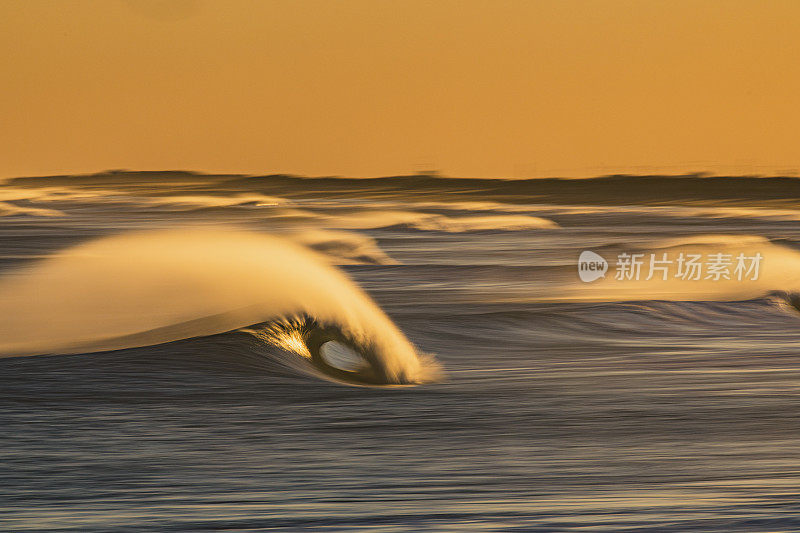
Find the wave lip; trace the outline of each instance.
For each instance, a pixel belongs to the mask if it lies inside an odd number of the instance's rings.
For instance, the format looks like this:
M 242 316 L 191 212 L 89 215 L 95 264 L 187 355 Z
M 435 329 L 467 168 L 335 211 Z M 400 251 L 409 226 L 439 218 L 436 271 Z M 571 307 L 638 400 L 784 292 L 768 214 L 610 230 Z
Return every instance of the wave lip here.
M 241 329 L 245 333 L 294 357 L 283 362 L 297 371 L 330 380 L 349 384 L 367 386 L 408 385 L 441 381 L 444 375 L 442 368 L 432 355 L 416 352 L 421 366 L 416 374 L 397 373 L 384 351 L 385 347 L 368 339 L 359 339 L 335 324 L 324 324 L 312 317 L 286 317 L 277 321 Z

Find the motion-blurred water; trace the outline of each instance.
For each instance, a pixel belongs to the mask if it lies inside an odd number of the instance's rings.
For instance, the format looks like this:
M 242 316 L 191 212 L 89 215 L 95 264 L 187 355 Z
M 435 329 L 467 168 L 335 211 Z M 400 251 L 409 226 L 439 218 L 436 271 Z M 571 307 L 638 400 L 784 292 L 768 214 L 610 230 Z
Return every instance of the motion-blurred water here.
M 51 345 L 44 355 L 0 358 L 0 529 L 11 531 L 369 530 L 614 531 L 787 531 L 800 529 L 800 401 L 800 319 L 792 292 L 800 288 L 798 180 L 670 178 L 502 181 L 415 177 L 378 180 L 317 179 L 116 172 L 90 176 L 14 179 L 0 185 L 0 286 L 24 278 L 43 261 L 52 261 L 95 239 L 141 231 L 229 231 L 238 234 L 270 234 L 313 249 L 343 270 L 377 303 L 420 354 L 434 354 L 447 377 L 417 386 L 360 387 L 315 370 L 300 351 L 275 342 L 274 331 L 288 317 L 278 315 L 220 330 L 197 327 L 190 314 L 165 324 L 167 302 L 149 301 L 160 332 L 171 327 L 165 337 L 127 336 L 122 350 L 88 353 L 56 348 L 63 323 L 101 327 L 123 304 L 119 298 L 87 311 L 75 303 L 101 284 L 64 277 L 65 292 L 30 293 L 30 297 L 72 314 L 15 312 L 6 299 L 4 323 L 40 327 L 31 344 Z M 612 263 L 621 251 L 685 250 L 764 253 L 758 282 L 671 281 L 665 284 L 602 280 L 590 285 L 578 281 L 576 262 L 581 250 L 595 250 Z M 151 282 L 118 275 L 121 286 Z M 303 282 L 281 289 L 309 294 Z M 227 283 L 214 277 L 215 291 Z M 347 297 L 336 297 L 346 313 Z

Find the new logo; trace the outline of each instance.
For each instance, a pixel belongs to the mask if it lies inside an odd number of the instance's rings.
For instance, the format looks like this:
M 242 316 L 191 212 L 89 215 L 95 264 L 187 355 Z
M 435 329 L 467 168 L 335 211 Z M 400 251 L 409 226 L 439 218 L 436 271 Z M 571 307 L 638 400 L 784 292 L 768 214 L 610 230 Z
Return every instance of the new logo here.
M 604 277 L 608 269 L 608 262 L 601 256 L 594 252 L 586 250 L 581 253 L 578 260 L 578 273 L 582 282 L 592 282 Z

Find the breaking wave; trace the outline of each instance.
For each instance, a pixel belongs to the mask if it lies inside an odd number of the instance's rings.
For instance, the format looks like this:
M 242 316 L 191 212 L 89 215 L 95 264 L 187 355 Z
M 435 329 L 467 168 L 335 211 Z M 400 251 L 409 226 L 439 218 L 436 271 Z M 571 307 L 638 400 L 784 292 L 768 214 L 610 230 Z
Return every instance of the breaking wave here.
M 313 229 L 289 233 L 287 237 L 298 243 L 329 256 L 335 264 L 362 264 L 389 265 L 399 263 L 381 249 L 373 238 L 363 234 L 346 231 L 339 231 L 320 229 Z
M 705 273 L 697 280 L 678 279 L 673 275 L 664 279 L 660 274 L 646 280 L 644 268 L 639 279 L 616 279 L 611 275 L 592 284 L 574 283 L 566 293 L 570 294 L 569 299 L 609 301 L 669 300 L 696 301 L 723 301 L 746 300 L 763 297 L 775 291 L 800 292 L 800 252 L 757 235 L 739 235 L 708 234 L 666 239 L 657 239 L 640 249 L 645 255 L 656 250 L 656 259 L 662 258 L 665 252 L 673 260 L 681 253 L 698 255 L 704 258 L 718 254 L 727 254 L 732 261 L 739 253 L 751 258 L 760 253 L 759 272 L 756 279 L 744 277 L 740 280 L 732 274 L 729 279 L 709 279 Z M 608 256 L 609 261 L 613 263 L 612 257 Z
M 51 353 L 80 353 L 138 347 L 237 330 L 257 331 L 263 341 L 276 345 L 291 337 L 300 343 L 292 352 L 303 358 L 306 354 L 298 346 L 304 346 L 311 364 L 333 379 L 366 384 L 415 384 L 438 379 L 441 370 L 432 357 L 421 355 L 388 317 L 359 287 L 320 255 L 287 240 L 239 230 L 184 229 L 123 234 L 82 244 L 0 278 L 0 355 L 11 356 Z M 358 353 L 358 364 L 338 366 L 325 356 L 326 351 Z M 253 324 L 285 324 L 281 330 L 258 329 Z

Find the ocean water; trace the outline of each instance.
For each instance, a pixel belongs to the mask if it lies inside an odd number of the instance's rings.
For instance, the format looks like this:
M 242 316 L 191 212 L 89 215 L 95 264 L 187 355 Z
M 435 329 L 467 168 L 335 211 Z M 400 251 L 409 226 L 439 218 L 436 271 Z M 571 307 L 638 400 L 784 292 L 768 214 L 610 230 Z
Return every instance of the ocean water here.
M 368 179 L 112 172 L 93 175 L 11 179 L 0 184 L 0 419 L 0 531 L 573 531 L 794 531 L 800 529 L 800 297 L 800 180 L 791 178 L 614 177 L 585 180 L 461 180 L 426 176 Z M 707 263 L 699 280 L 647 275 L 649 256 L 676 258 L 696 253 Z M 762 258 L 756 277 L 707 278 L 713 254 Z M 588 249 L 609 261 L 605 277 L 586 284 L 578 277 L 578 256 Z M 615 279 L 622 253 L 644 257 L 641 279 Z

